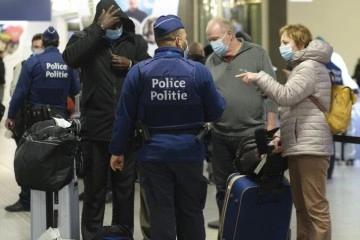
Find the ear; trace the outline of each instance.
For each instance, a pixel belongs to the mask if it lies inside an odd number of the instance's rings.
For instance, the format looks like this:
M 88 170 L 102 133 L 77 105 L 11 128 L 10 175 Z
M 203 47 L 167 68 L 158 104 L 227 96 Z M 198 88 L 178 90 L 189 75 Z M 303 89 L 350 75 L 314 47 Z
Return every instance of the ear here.
M 177 47 L 181 47 L 181 38 L 177 37 L 175 39 L 175 43 Z

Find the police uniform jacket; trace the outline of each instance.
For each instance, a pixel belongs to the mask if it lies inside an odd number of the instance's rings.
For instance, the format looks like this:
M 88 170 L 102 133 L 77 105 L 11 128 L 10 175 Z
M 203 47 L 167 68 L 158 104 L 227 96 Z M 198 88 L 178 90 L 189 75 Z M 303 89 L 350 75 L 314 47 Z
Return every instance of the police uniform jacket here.
M 131 69 L 125 80 L 116 114 L 112 138 L 110 145 L 110 152 L 115 155 L 123 155 L 127 140 L 133 131 L 135 121 L 140 119 L 148 126 L 151 137 L 149 142 L 144 143 L 138 152 L 138 159 L 144 161 L 204 161 L 204 143 L 195 141 L 195 134 L 205 122 L 211 122 L 219 119 L 225 108 L 225 100 L 216 89 L 210 72 L 200 63 L 184 59 L 181 49 L 170 47 L 156 49 L 155 58 L 141 62 Z
M 96 13 L 94 23 L 85 29 L 72 35 L 63 53 L 64 60 L 70 66 L 74 68 L 80 68 L 80 80 L 82 84 L 81 111 L 82 137 L 102 141 L 109 141 L 111 136 L 111 132 L 113 125 L 116 106 L 125 77 L 129 69 L 120 70 L 116 70 L 111 67 L 112 54 L 123 56 L 131 60 L 133 65 L 139 61 L 150 58 L 147 52 L 147 44 L 143 37 L 135 34 L 135 28 L 134 24 L 121 9 L 119 13 L 123 23 L 123 32 L 120 38 L 113 41 L 108 40 L 105 36 L 105 32 L 97 23 L 97 18 L 100 13 Z M 111 6 L 102 6 L 106 9 Z
M 77 95 L 80 90 L 80 84 L 75 70 L 70 68 L 66 65 L 58 48 L 50 46 L 46 48 L 42 54 L 31 56 L 24 64 L 20 74 L 19 79 L 10 103 L 8 115 L 8 119 L 14 119 L 17 112 L 22 106 L 24 101 L 33 108 L 41 107 L 47 105 L 53 108 L 63 109 L 65 110 L 67 106 L 67 97 Z

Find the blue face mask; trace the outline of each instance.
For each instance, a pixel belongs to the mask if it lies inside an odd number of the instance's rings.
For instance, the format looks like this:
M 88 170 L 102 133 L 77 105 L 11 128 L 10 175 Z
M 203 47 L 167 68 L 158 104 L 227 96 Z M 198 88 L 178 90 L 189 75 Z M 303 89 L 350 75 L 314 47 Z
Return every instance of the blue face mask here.
M 116 30 L 108 29 L 106 29 L 106 38 L 111 39 L 109 40 L 114 40 L 120 38 L 121 34 L 122 36 L 123 30 L 123 26 L 121 26 L 120 29 Z
M 229 46 L 230 40 L 229 43 L 226 45 L 224 44 L 222 40 L 225 38 L 226 34 L 225 32 L 225 36 L 224 34 L 223 38 L 218 39 L 214 41 L 210 41 L 210 44 L 213 50 L 217 55 L 221 56 L 221 57 L 225 55 L 228 49 L 228 44 Z
M 42 53 L 45 51 L 41 49 L 34 49 L 33 51 L 33 55 L 37 55 Z
M 183 50 L 184 58 L 187 59 L 188 59 L 189 49 L 188 43 L 186 40 L 186 48 L 187 49 Z
M 286 44 L 288 45 L 282 46 L 279 47 L 280 53 L 284 60 L 286 61 L 290 61 L 292 58 L 293 54 L 294 54 L 292 50 L 292 46 L 290 44 Z

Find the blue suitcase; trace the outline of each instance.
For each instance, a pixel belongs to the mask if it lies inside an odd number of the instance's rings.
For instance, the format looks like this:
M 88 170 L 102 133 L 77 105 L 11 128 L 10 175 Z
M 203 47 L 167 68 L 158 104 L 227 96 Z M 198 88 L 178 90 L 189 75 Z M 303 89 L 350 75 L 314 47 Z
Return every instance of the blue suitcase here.
M 237 173 L 233 173 L 228 179 L 227 190 L 221 218 L 221 222 L 219 231 L 220 239 L 225 240 L 287 240 L 290 233 L 289 229 L 292 207 L 292 202 L 289 182 L 281 175 L 281 180 L 268 179 L 266 184 L 272 181 L 279 183 L 270 191 L 264 190 L 263 186 L 264 182 L 258 178 L 254 178 Z

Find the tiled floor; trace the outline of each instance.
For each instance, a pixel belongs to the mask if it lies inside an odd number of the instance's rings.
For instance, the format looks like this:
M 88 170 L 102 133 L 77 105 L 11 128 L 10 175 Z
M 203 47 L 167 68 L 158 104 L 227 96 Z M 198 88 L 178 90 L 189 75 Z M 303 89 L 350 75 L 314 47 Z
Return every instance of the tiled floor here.
M 360 239 L 360 193 L 359 188 L 360 184 L 360 161 L 356 161 L 354 166 L 337 165 L 334 174 L 333 179 L 328 182 L 328 196 L 330 201 L 333 226 L 333 240 L 356 240 Z M 4 207 L 17 201 L 18 197 L 19 188 L 15 182 L 13 170 L 13 156 L 15 148 L 15 143 L 11 140 L 4 138 L 4 121 L 2 121 L 0 128 L 0 224 L 0 239 L 9 240 L 25 240 L 30 239 L 30 213 L 10 213 L 5 211 Z M 214 185 L 210 185 L 208 191 L 208 196 L 205 210 L 204 212 L 206 221 L 214 220 L 217 216 L 217 208 L 215 202 L 215 189 Z M 134 239 L 138 240 L 142 239 L 138 220 L 136 216 Z M 217 231 L 212 229 L 206 228 L 207 239 L 212 240 L 216 240 Z M 111 210 L 111 204 L 107 204 L 106 211 L 105 224 L 110 224 L 111 218 L 110 214 Z M 137 185 L 136 197 L 135 195 L 136 207 L 135 216 L 139 215 L 138 211 L 139 207 L 139 190 Z M 292 234 L 292 240 L 296 239 L 294 214 L 291 222 Z M 80 190 L 83 187 L 80 181 Z

